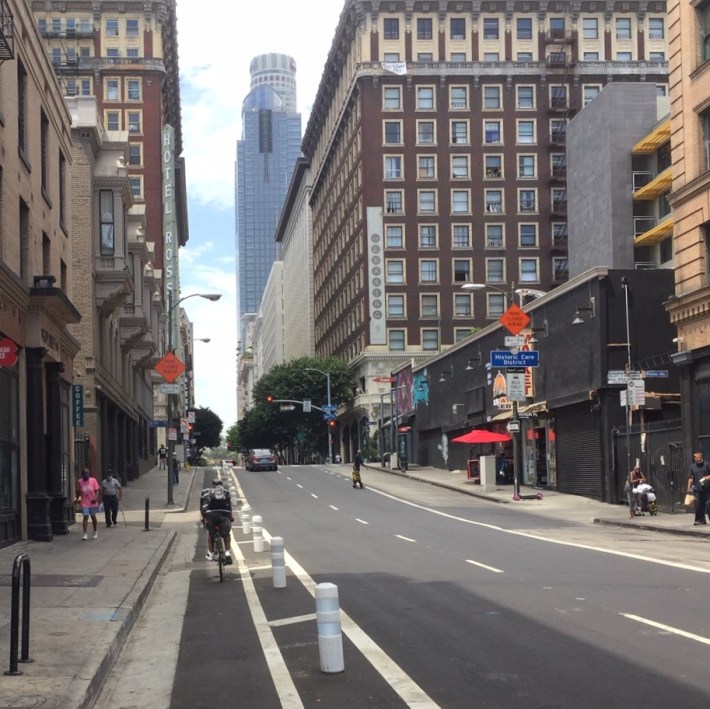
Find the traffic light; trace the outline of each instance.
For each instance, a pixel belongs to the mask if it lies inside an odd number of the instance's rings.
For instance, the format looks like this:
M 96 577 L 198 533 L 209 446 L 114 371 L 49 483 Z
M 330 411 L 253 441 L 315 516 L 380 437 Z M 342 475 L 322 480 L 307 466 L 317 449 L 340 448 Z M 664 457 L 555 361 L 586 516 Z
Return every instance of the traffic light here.
M 273 403 L 273 396 L 271 395 L 267 395 L 266 398 L 266 402 L 269 404 Z

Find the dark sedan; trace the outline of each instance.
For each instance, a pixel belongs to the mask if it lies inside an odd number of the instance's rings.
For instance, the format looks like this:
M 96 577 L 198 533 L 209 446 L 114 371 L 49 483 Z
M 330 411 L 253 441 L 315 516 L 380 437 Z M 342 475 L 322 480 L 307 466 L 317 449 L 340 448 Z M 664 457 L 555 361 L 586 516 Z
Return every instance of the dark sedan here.
M 269 449 L 255 449 L 250 450 L 246 458 L 245 465 L 246 469 L 251 471 L 262 470 L 272 470 L 276 471 L 278 468 L 278 461 L 276 456 Z

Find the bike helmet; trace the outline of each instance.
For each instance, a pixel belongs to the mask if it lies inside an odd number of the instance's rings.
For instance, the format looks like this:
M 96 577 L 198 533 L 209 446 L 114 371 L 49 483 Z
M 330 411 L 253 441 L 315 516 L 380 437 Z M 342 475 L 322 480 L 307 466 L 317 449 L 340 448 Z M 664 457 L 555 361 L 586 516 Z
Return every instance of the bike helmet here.
M 212 482 L 212 485 L 215 486 L 223 486 L 223 481 L 219 478 L 214 478 Z

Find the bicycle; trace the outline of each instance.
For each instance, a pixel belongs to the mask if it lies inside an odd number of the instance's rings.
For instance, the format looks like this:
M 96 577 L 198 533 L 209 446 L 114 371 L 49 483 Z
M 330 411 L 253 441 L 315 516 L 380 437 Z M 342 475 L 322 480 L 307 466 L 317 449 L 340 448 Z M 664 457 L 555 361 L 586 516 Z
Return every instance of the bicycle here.
M 214 537 L 214 553 L 218 562 L 220 582 L 223 582 L 223 569 L 226 564 L 226 552 L 224 540 L 217 530 Z

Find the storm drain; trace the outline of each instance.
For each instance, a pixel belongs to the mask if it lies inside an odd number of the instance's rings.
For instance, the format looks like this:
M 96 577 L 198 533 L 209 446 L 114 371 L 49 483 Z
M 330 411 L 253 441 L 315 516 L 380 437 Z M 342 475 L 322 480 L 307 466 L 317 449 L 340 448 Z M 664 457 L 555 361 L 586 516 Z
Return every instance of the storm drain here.
M 37 575 L 31 574 L 31 586 L 38 587 L 95 587 L 99 584 L 103 577 L 102 576 L 80 575 L 57 575 L 41 574 Z M 12 575 L 4 575 L 0 574 L 0 586 L 12 586 Z

